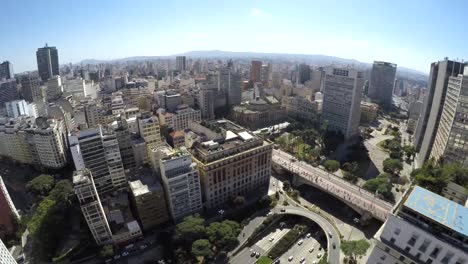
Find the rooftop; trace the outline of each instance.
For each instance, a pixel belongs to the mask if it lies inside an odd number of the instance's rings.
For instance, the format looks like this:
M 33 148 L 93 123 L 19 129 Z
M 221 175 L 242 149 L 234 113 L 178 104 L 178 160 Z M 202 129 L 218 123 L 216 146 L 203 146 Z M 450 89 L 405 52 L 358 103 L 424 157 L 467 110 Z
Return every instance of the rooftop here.
M 462 206 L 452 201 L 418 186 L 415 186 L 412 192 L 404 203 L 404 206 L 428 218 L 453 230 L 468 237 L 468 208 Z

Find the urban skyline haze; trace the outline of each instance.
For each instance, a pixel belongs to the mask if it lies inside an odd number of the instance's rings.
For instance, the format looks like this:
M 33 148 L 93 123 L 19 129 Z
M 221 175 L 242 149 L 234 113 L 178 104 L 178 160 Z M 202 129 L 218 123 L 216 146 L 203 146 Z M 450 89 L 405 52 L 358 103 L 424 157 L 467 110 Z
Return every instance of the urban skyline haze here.
M 468 9 L 468 3 L 457 0 L 452 4 L 434 1 L 396 1 L 386 2 L 366 0 L 354 1 L 298 1 L 287 5 L 282 1 L 240 1 L 221 3 L 214 1 L 180 1 L 176 2 L 148 1 L 78 1 L 71 6 L 68 2 L 54 1 L 7 1 L 2 4 L 5 10 L 0 27 L 6 36 L 0 44 L 0 60 L 10 60 L 14 65 L 15 73 L 37 69 L 35 51 L 46 43 L 59 49 L 60 63 L 76 63 L 86 59 L 108 60 L 136 56 L 158 56 L 173 55 L 193 50 L 217 50 L 329 55 L 371 63 L 375 60 L 390 61 L 402 66 L 428 73 L 430 63 L 447 57 L 454 59 L 468 58 L 468 51 L 460 45 L 466 37 L 459 35 L 459 41 L 449 41 L 458 29 L 454 25 L 462 25 L 464 17 L 463 11 Z

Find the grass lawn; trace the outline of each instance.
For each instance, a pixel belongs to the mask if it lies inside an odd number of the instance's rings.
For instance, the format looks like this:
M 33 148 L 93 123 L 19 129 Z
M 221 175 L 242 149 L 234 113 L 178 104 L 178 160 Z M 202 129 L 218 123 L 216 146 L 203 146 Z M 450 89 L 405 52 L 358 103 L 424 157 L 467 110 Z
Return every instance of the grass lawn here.
M 265 256 L 262 256 L 261 259 L 260 257 L 256 263 L 259 264 L 271 264 L 273 260 Z

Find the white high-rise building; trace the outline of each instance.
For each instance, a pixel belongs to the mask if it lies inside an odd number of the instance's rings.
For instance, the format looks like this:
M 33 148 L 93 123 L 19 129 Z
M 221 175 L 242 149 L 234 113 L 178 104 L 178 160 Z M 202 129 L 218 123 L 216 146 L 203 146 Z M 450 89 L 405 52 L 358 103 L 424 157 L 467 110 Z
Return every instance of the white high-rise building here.
M 73 175 L 73 182 L 76 195 L 80 204 L 81 210 L 91 232 L 97 244 L 99 245 L 111 243 L 113 239 L 110 227 L 109 225 L 97 191 L 94 183 L 92 174 L 90 170 L 76 170 Z
M 168 147 L 165 147 L 157 149 L 160 153 L 159 168 L 160 166 L 161 175 L 169 207 L 170 214 L 175 221 L 179 220 L 188 215 L 202 210 L 202 199 L 199 172 L 196 164 L 192 160 L 190 153 L 185 148 L 177 149 L 172 149 Z
M 17 264 L 16 260 L 14 258 L 6 247 L 2 240 L 0 238 L 0 264 Z
M 328 123 L 328 130 L 340 132 L 347 138 L 357 135 L 359 131 L 358 129 L 360 117 L 361 87 L 362 81 L 362 73 L 355 69 L 347 68 L 326 67 L 325 72 L 324 93 L 322 113 L 322 121 Z
M 127 179 L 125 174 L 116 136 L 112 128 L 100 126 L 99 129 L 92 129 L 81 131 L 69 136 L 70 150 L 72 155 L 76 170 L 90 169 L 98 191 L 100 195 L 113 191 L 117 189 L 125 188 Z

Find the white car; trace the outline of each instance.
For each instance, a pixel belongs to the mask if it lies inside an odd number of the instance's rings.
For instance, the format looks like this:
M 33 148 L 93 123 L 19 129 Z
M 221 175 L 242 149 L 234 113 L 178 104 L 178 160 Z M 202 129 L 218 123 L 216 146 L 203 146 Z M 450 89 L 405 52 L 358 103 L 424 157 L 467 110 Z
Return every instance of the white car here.
M 301 240 L 303 239 L 299 240 L 297 244 L 300 245 L 304 244 L 303 243 L 303 240 Z
M 270 237 L 269 240 L 271 243 L 274 239 L 274 237 Z
M 129 252 L 124 252 L 123 251 L 122 256 L 128 256 L 129 254 Z
M 305 262 L 305 258 L 303 256 L 300 260 L 300 263 L 304 263 Z
M 320 252 L 318 255 L 317 253 L 317 257 L 319 260 L 322 256 L 322 254 Z
M 290 262 L 295 258 L 292 256 L 290 256 L 288 259 L 289 263 Z
M 311 234 L 309 233 L 305 236 L 308 238 L 312 237 L 311 236 Z
M 313 264 L 317 264 L 317 261 L 314 260 L 312 263 Z
M 314 247 L 313 247 L 309 249 L 309 253 L 312 253 L 314 251 Z

